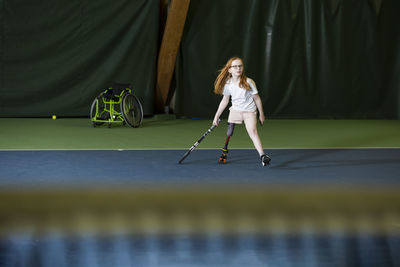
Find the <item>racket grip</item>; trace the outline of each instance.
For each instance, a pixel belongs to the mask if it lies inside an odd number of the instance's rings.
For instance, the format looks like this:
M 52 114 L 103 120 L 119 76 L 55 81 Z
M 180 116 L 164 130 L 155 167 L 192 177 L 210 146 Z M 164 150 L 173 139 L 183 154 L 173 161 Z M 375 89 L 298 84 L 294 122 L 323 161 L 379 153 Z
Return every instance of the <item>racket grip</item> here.
M 216 127 L 218 126 L 214 124 L 213 123 L 210 129 L 211 130 L 212 130 Z M 221 119 L 218 119 L 218 125 L 221 121 Z

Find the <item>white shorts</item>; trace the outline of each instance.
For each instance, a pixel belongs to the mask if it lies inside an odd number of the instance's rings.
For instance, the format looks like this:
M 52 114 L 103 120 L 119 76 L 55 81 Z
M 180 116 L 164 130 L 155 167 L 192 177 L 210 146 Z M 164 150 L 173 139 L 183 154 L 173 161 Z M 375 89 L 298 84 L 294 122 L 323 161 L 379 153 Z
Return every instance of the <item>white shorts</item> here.
M 245 123 L 250 122 L 256 123 L 257 119 L 257 111 L 240 111 L 234 110 L 232 107 L 228 110 L 230 110 L 228 119 L 228 123 L 242 124 L 244 120 Z

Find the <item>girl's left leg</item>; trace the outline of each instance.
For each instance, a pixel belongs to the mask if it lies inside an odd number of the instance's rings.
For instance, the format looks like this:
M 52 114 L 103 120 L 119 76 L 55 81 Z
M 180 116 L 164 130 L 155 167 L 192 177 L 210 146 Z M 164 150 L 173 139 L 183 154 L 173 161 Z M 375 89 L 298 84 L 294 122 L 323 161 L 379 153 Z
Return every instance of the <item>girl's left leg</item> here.
M 257 131 L 257 120 L 255 115 L 254 118 L 248 119 L 245 122 L 245 126 L 249 136 L 253 142 L 254 145 L 260 156 L 264 154 L 265 154 L 264 151 L 262 144 Z
M 247 132 L 260 156 L 261 162 L 263 166 L 269 165 L 269 164 L 271 160 L 269 156 L 265 154 L 261 141 L 258 134 L 257 127 L 257 120 L 256 116 L 253 117 L 245 120 L 245 124 Z

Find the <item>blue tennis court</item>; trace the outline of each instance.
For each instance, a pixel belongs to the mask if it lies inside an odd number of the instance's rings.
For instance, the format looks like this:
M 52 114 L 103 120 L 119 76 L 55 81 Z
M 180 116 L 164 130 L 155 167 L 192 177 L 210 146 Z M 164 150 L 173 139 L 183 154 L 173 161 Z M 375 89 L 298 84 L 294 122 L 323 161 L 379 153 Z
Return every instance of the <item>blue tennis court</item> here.
M 117 186 L 151 186 L 149 187 L 184 185 L 226 185 L 305 186 L 376 187 L 386 187 L 399 186 L 400 168 L 400 149 L 271 149 L 267 151 L 272 158 L 271 166 L 267 167 L 261 166 L 257 153 L 250 149 L 234 149 L 230 151 L 228 163 L 224 165 L 216 164 L 221 150 L 200 149 L 191 153 L 189 157 L 181 164 L 176 164 L 186 150 L 45 150 L 23 151 L 0 151 L 1 185 L 2 189 L 9 188 L 80 187 Z

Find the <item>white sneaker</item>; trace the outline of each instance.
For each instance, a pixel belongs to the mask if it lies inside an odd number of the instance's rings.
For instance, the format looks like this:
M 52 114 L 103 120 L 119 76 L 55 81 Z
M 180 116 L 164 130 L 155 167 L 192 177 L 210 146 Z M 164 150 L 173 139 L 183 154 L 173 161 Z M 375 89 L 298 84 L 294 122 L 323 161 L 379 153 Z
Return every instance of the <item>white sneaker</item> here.
M 271 160 L 271 159 L 268 155 L 263 154 L 260 158 L 261 158 L 261 162 L 263 166 L 269 165 Z

